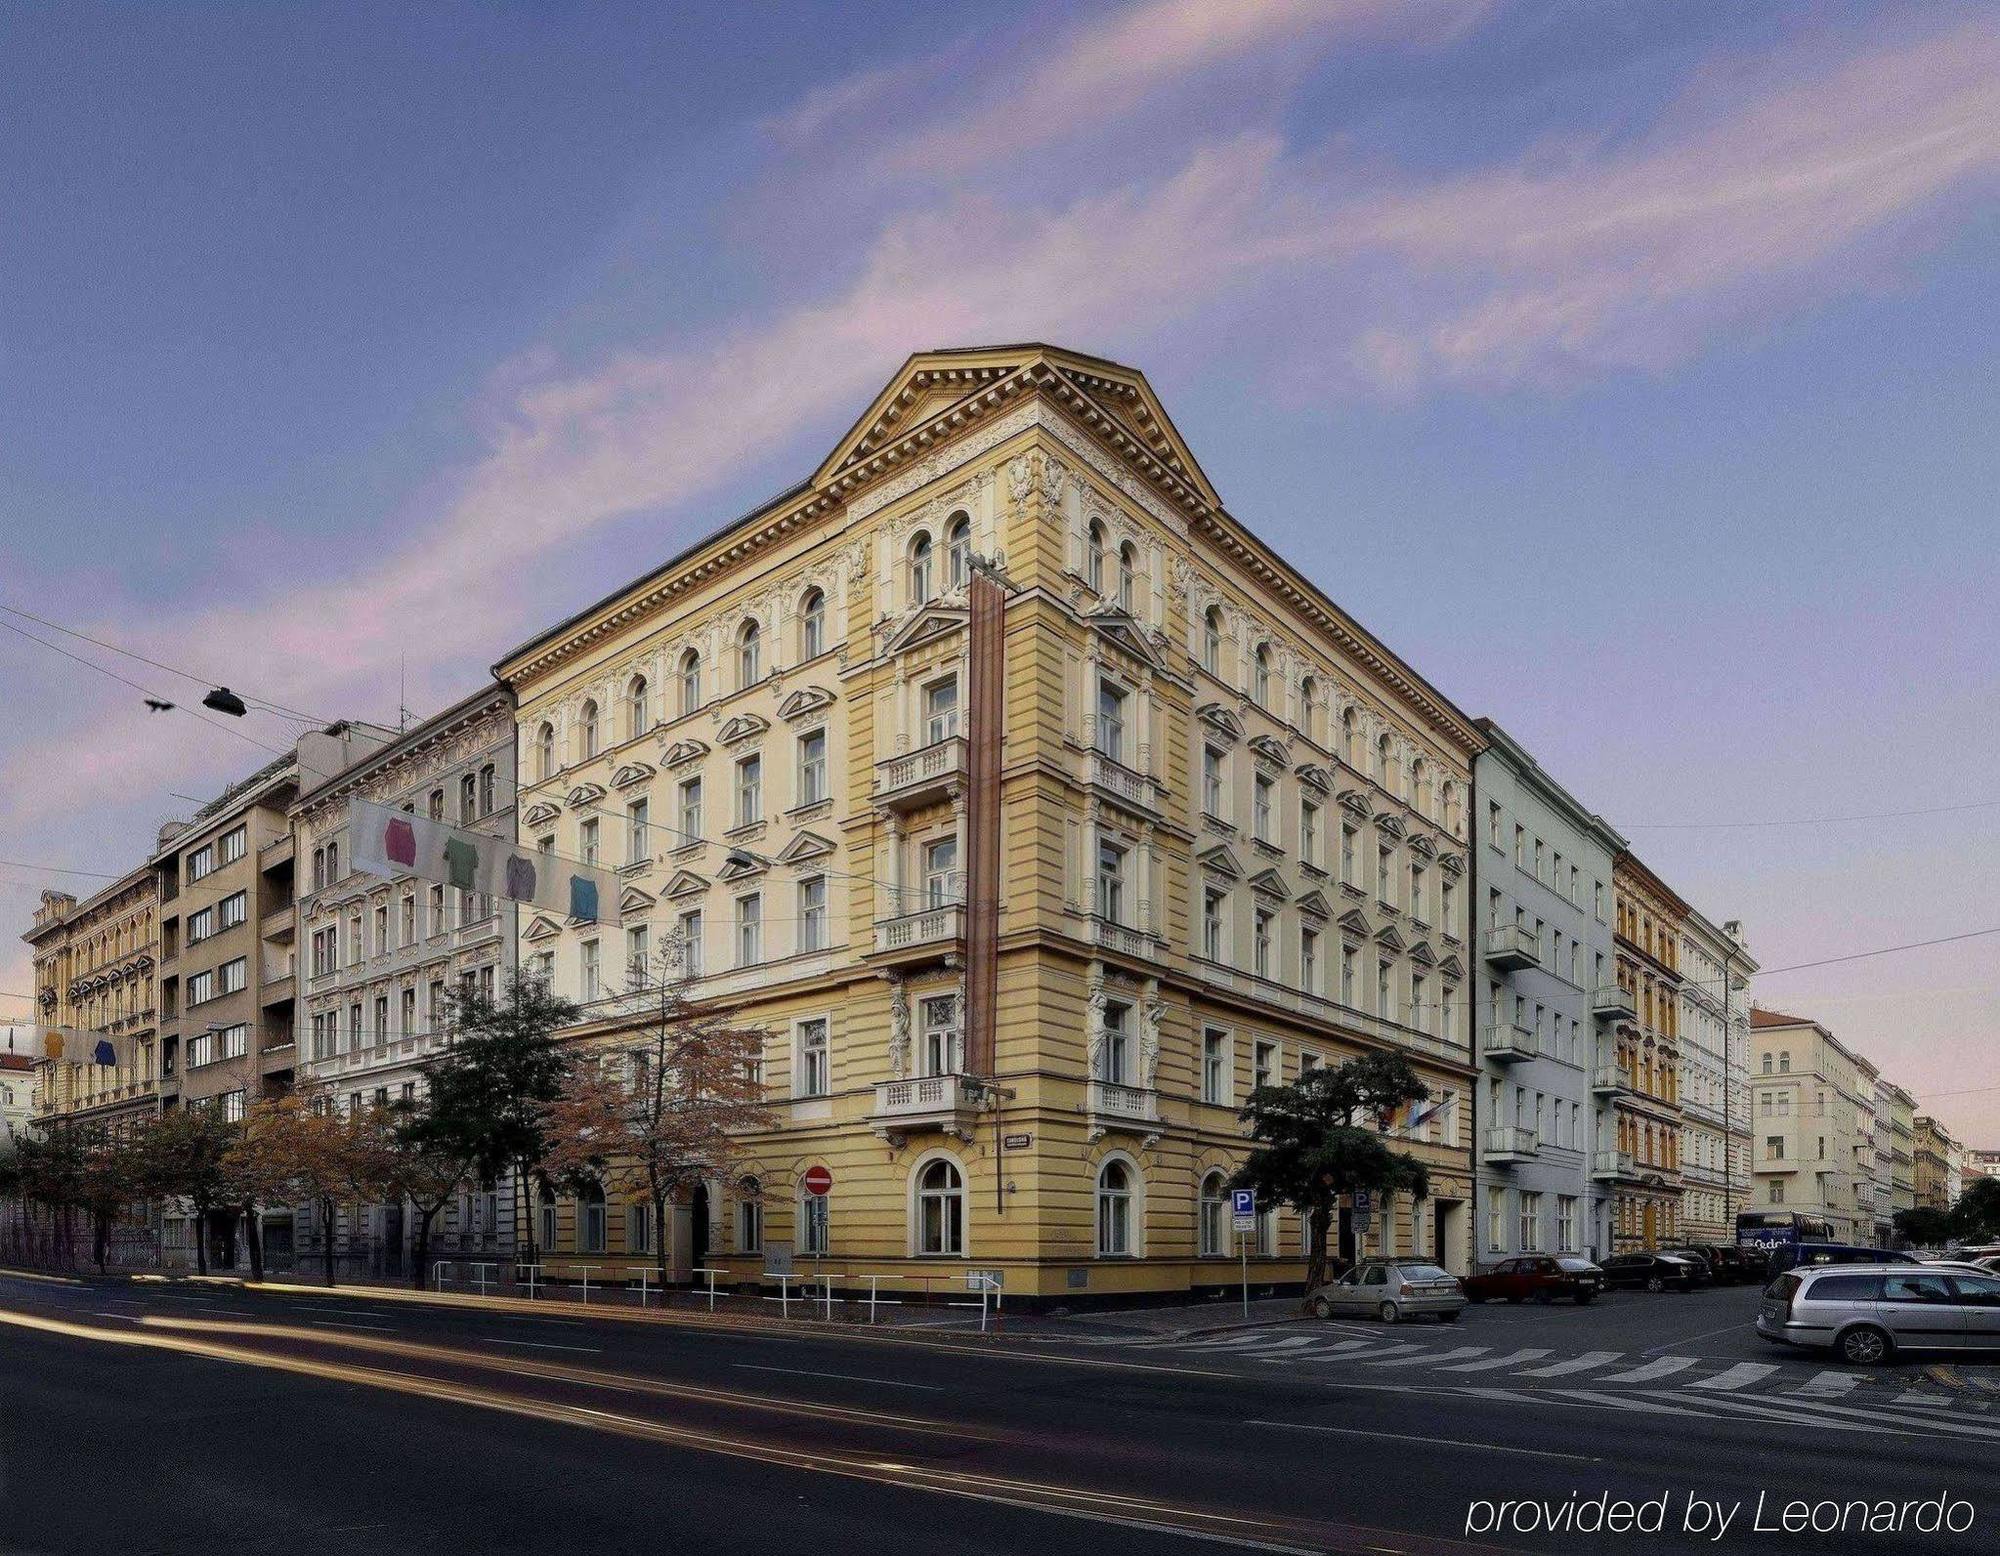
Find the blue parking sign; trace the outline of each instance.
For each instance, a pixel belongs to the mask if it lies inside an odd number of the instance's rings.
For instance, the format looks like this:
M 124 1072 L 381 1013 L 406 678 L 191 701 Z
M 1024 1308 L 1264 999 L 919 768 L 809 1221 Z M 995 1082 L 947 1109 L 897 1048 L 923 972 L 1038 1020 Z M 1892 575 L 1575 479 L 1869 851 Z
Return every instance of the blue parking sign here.
M 1246 1232 L 1254 1229 L 1256 1210 L 1254 1190 L 1236 1188 L 1232 1193 L 1232 1209 L 1233 1229 L 1238 1232 Z

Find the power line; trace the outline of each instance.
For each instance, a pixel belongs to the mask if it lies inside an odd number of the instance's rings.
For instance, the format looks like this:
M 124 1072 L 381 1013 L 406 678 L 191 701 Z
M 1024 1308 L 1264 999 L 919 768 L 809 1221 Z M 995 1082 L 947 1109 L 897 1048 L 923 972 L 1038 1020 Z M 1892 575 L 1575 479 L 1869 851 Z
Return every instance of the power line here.
M 155 668 L 180 677 L 198 685 L 213 687 L 225 684 L 217 678 L 199 675 L 159 661 L 112 643 L 12 606 L 0 604 L 0 612 L 16 616 Z M 328 722 L 268 699 L 250 696 L 247 700 L 279 714 L 309 723 Z
M 1921 817 L 2000 807 L 2000 800 L 1984 800 L 1943 806 L 1882 812 L 1810 817 L 1658 823 L 1618 823 L 1622 830 L 1678 830 L 1745 829 L 1833 824 L 1876 820 Z
M 47 874 L 76 875 L 111 880 L 123 879 L 123 874 L 29 863 L 4 859 L 0 859 L 0 867 L 11 868 Z

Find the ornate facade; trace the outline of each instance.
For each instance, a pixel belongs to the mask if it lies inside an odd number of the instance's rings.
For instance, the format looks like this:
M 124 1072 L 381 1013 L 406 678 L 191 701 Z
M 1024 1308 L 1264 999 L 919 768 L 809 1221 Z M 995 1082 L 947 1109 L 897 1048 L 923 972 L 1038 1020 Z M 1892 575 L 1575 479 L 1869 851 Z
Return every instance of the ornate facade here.
M 35 1066 L 34 1101 L 36 1115 L 111 1126 L 156 1112 L 157 967 L 159 952 L 156 885 L 151 868 L 141 867 L 80 903 L 70 894 L 45 890 L 31 930 L 23 937 L 33 949 L 37 1006 L 35 1020 L 41 1024 L 101 1031 L 132 1045 L 133 1065 L 112 1067 L 82 1066 L 46 1061 Z
M 1619 1251 L 1656 1247 L 1682 1237 L 1682 1111 L 1679 1013 L 1681 984 L 1680 937 L 1689 906 L 1628 850 L 1614 862 L 1616 978 L 1628 998 L 1613 1016 L 1615 1059 L 1625 1081 L 1616 1097 L 1613 1120 L 1615 1146 L 1594 1170 L 1613 1184 L 1614 1247 Z
M 1734 1244 L 1736 1216 L 1748 1201 L 1749 1124 L 1746 1086 L 1749 980 L 1757 965 L 1745 948 L 1740 923 L 1732 920 L 1719 927 L 1691 908 L 1680 925 L 1679 1046 L 1682 1082 L 1682 1234 L 1692 1241 Z
M 1462 1270 L 1470 1254 L 1467 788 L 1479 734 L 1444 699 L 1229 515 L 1140 374 L 1044 346 L 915 356 L 805 484 L 509 655 L 495 670 L 518 699 L 519 835 L 534 847 L 615 867 L 625 878 L 615 927 L 524 912 L 519 957 L 589 1011 L 578 1040 L 615 1045 L 634 1027 L 624 987 L 668 945 L 705 995 L 769 1034 L 764 1070 L 780 1122 L 744 1142 L 742 1165 L 652 1229 L 636 1207 L 545 1205 L 554 1258 L 616 1265 L 665 1234 L 680 1272 L 710 1265 L 748 1279 L 791 1258 L 922 1285 L 995 1269 L 1010 1293 L 1047 1299 L 1220 1285 L 1236 1277 L 1221 1184 L 1245 1150 L 1236 1112 L 1253 1085 L 1378 1048 L 1409 1054 L 1445 1105 L 1390 1125 L 1433 1169 L 1430 1199 L 1340 1226 L 1343 1245 L 1429 1252 Z M 971 574 L 984 566 L 1005 581 L 1001 719 L 969 722 Z M 991 755 L 1001 868 L 990 900 L 968 900 L 973 773 Z M 1296 1280 L 1302 1251 L 1297 1220 L 1269 1214 L 1254 1239 L 1256 1279 Z M 968 1009 L 968 923 L 997 914 L 996 995 Z M 830 1196 L 805 1193 L 810 1167 L 832 1172 Z

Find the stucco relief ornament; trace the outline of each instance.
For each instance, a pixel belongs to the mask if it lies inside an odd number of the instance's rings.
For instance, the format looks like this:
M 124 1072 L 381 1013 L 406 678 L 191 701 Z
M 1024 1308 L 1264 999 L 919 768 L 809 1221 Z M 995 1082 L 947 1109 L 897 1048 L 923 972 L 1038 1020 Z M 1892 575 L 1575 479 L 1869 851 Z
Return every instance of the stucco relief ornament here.
M 1143 1089 L 1154 1089 L 1159 1054 L 1161 1049 L 1162 1029 L 1166 1007 L 1162 1001 L 1156 999 L 1147 1001 L 1144 1007 L 1141 1054 L 1141 1080 Z
M 892 985 L 890 997 L 890 1063 L 893 1077 L 900 1079 L 908 1075 L 911 1040 L 911 1013 L 908 993 L 904 984 L 898 982 Z
M 1064 483 L 1069 473 L 1066 466 L 1052 457 L 1044 457 L 1041 474 L 1044 503 L 1051 508 L 1060 508 Z
M 1033 488 L 1035 476 L 1033 456 L 1021 455 L 1010 460 L 1006 466 L 1011 500 L 1017 506 L 1025 501 Z
M 1088 1029 L 1091 1034 L 1088 1053 L 1089 1073 L 1094 1076 L 1102 1073 L 1102 1063 L 1106 1040 L 1106 1016 L 1109 1000 L 1105 991 L 1099 988 L 1090 995 L 1088 1003 L 1091 1014 Z

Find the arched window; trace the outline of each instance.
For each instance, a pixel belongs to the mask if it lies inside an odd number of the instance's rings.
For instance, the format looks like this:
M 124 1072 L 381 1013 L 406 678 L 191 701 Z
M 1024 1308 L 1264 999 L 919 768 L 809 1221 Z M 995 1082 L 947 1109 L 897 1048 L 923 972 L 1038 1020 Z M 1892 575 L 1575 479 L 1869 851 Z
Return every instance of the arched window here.
M 1223 1174 L 1219 1170 L 1208 1173 L 1201 1181 L 1198 1204 L 1199 1254 L 1204 1257 L 1220 1257 L 1227 1251 L 1225 1227 L 1226 1193 Z
M 742 624 L 737 637 L 737 663 L 739 688 L 752 686 L 761 679 L 761 635 L 759 625 L 753 620 L 747 620 Z
M 538 780 L 552 777 L 556 769 L 555 750 L 555 732 L 552 722 L 544 721 L 539 727 L 535 738 L 536 760 L 535 775 Z
M 557 1212 L 557 1199 L 553 1188 L 544 1182 L 540 1188 L 538 1198 L 539 1239 L 544 1252 L 551 1251 L 555 1248 L 558 1227 Z
M 1135 610 L 1137 559 L 1136 549 L 1132 543 L 1126 542 L 1120 546 L 1117 597 L 1119 607 L 1129 614 Z
M 680 712 L 684 715 L 695 712 L 701 706 L 701 671 L 700 656 L 696 650 L 688 649 L 681 658 L 679 670 L 681 706 Z
M 1133 1174 L 1124 1162 L 1115 1158 L 1105 1162 L 1098 1175 L 1096 1196 L 1097 1216 L 1097 1252 L 1100 1257 L 1124 1257 L 1134 1253 L 1132 1233 L 1133 1202 Z
M 800 604 L 800 656 L 802 660 L 809 660 L 821 654 L 825 648 L 825 595 L 816 588 L 807 592 Z
M 339 859 L 339 846 L 337 842 L 328 844 L 327 853 L 327 877 L 329 883 L 337 881 L 341 878 Z
M 912 542 L 909 557 L 909 579 L 911 603 L 917 605 L 925 603 L 931 598 L 933 583 L 933 547 L 928 533 L 919 533 Z
M 1093 519 L 1087 528 L 1086 557 L 1086 578 L 1091 589 L 1100 595 L 1104 594 L 1105 576 L 1105 535 L 1102 525 Z
M 1314 678 L 1307 676 L 1301 680 L 1299 692 L 1299 722 L 1302 733 L 1310 740 L 1318 741 L 1317 718 L 1317 684 Z
M 1205 614 L 1202 665 L 1209 673 L 1217 675 L 1221 673 L 1223 630 L 1222 616 L 1219 607 L 1211 606 Z
M 1413 761 L 1410 773 L 1410 797 L 1414 806 L 1420 814 L 1428 816 L 1430 812 L 1429 774 L 1427 764 L 1419 757 Z
M 920 1169 L 916 1190 L 917 1253 L 931 1255 L 962 1255 L 964 1251 L 964 1190 L 962 1177 L 953 1163 L 946 1158 L 936 1158 Z
M 1352 767 L 1358 771 L 1360 767 L 1360 736 L 1358 714 L 1350 707 L 1343 711 L 1341 716 L 1342 738 L 1342 757 Z
M 648 683 L 644 675 L 635 675 L 628 684 L 627 693 L 628 717 L 628 734 L 635 738 L 647 733 L 651 726 L 649 691 Z
M 1394 790 L 1392 779 L 1393 761 L 1391 736 L 1384 734 L 1378 738 L 1375 749 L 1376 763 L 1376 776 L 1385 789 Z
M 1457 787 L 1452 780 L 1447 779 L 1442 786 L 1442 819 L 1446 828 L 1452 835 L 1457 836 L 1459 832 L 1459 804 Z
M 958 512 L 948 522 L 946 533 L 948 588 L 955 590 L 964 586 L 969 582 L 971 550 L 969 516 Z
M 580 718 L 580 759 L 588 759 L 597 755 L 599 748 L 599 710 L 595 700 L 586 700 L 582 707 Z
M 578 1197 L 578 1251 L 584 1253 L 600 1253 L 605 1251 L 607 1218 L 605 1192 L 600 1184 L 591 1183 L 584 1186 Z

